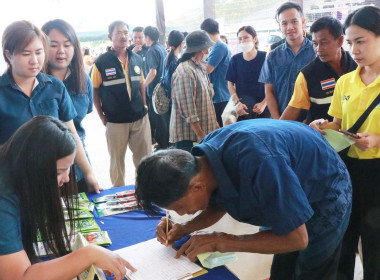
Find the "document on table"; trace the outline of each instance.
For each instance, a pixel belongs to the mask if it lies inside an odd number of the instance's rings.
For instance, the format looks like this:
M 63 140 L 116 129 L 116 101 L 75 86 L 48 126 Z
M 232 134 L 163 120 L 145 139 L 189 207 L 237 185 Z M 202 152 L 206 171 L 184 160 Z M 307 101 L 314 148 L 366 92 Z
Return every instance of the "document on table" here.
M 144 280 L 148 279 L 163 280 L 175 280 L 179 279 L 183 280 L 192 278 L 194 274 L 205 270 L 198 265 L 192 262 L 186 257 L 182 256 L 178 259 L 174 258 L 176 251 L 171 247 L 166 247 L 160 243 L 155 238 L 147 241 L 121 249 L 114 251 L 129 262 L 133 266 L 138 270 L 135 272 L 128 271 L 126 276 L 131 280 Z

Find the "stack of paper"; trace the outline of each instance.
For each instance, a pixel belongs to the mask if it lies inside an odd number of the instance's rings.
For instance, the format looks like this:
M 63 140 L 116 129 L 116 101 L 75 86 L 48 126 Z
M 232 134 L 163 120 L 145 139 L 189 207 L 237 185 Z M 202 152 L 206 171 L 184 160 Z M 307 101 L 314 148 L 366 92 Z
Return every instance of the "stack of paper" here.
M 135 272 L 128 271 L 126 277 L 131 280 L 142 280 L 151 279 L 160 280 L 189 279 L 208 272 L 198 265 L 192 262 L 187 258 L 183 256 L 177 259 L 174 258 L 176 251 L 171 247 L 166 247 L 161 244 L 155 239 L 153 239 L 128 247 L 114 251 L 129 262 L 133 266 L 138 270 Z

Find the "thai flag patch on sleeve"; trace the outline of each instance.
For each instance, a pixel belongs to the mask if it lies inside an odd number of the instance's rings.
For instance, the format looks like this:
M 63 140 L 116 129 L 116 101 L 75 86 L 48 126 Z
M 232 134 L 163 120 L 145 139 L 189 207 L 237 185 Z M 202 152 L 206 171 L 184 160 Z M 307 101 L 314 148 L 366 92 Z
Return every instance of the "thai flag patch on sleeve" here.
M 107 75 L 105 76 L 116 75 L 116 69 L 114 68 L 108 68 L 110 69 L 105 69 L 105 73 Z
M 336 84 L 335 78 L 331 78 L 323 81 L 321 81 L 321 86 L 322 90 L 326 90 L 332 88 L 334 88 Z

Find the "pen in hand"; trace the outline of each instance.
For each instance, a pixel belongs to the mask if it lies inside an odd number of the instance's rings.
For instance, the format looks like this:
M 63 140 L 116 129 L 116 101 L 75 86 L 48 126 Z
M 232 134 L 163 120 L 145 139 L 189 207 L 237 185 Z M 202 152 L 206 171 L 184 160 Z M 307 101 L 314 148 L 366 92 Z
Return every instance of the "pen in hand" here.
M 168 234 L 169 220 L 169 212 L 167 209 L 166 214 L 166 247 L 168 247 L 168 236 L 167 238 Z

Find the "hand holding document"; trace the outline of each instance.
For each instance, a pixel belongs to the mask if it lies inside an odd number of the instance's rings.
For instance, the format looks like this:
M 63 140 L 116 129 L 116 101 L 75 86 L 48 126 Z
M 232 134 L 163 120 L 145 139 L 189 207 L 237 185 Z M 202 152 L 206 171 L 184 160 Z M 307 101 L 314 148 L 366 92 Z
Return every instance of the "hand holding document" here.
M 355 143 L 355 141 L 349 138 L 349 137 L 342 133 L 331 129 L 324 129 L 323 131 L 327 132 L 326 133 L 324 136 L 326 139 L 334 149 L 337 152 L 339 152 Z

